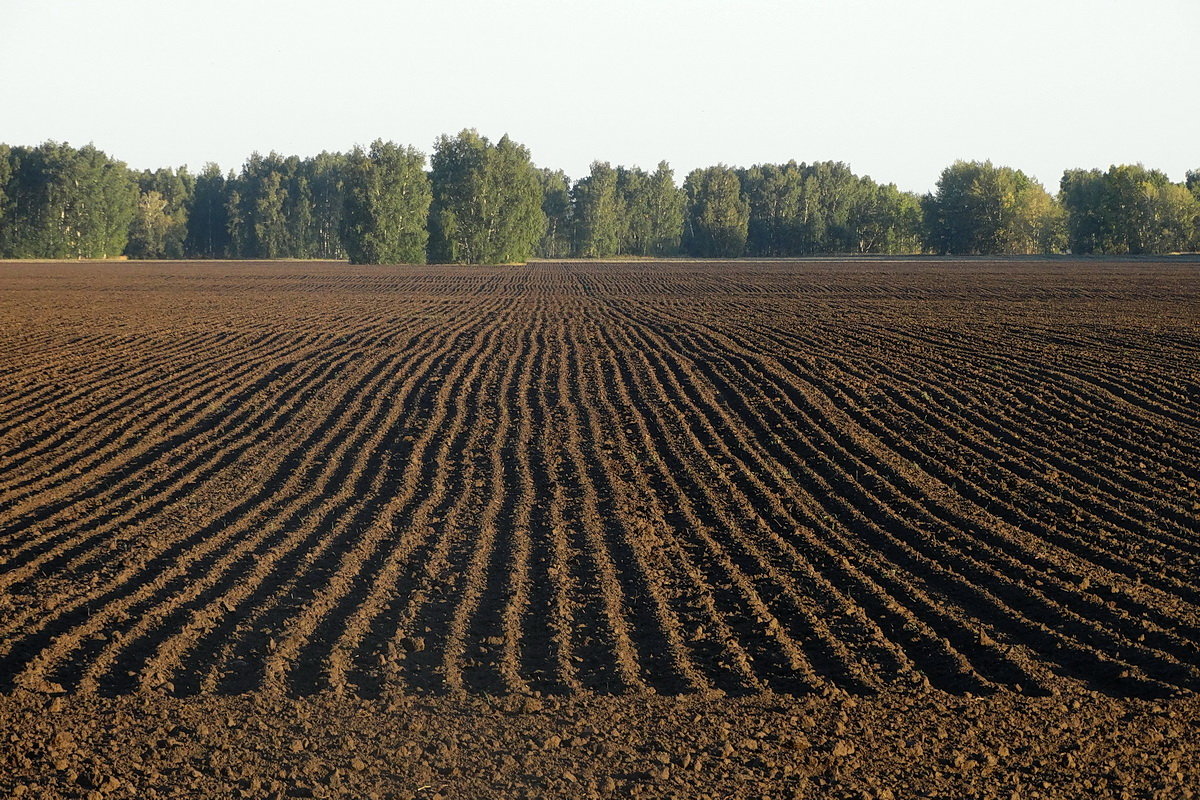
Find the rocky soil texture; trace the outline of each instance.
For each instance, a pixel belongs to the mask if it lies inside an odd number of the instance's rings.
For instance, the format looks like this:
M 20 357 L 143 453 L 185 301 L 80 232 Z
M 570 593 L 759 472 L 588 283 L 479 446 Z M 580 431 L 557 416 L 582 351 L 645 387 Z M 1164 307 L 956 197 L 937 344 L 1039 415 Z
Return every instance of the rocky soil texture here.
M 521 267 L 361 267 L 316 263 L 0 264 L 0 797 L 661 797 L 665 798 L 1192 797 L 1200 780 L 1200 265 L 1188 262 L 827 260 L 799 262 L 534 263 Z

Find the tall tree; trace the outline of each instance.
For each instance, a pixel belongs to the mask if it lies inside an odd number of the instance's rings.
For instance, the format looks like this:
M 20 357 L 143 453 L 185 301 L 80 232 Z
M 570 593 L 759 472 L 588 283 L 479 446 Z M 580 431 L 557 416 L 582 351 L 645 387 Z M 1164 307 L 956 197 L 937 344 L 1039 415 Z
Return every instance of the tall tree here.
M 1153 252 L 1169 253 L 1200 250 L 1200 200 L 1183 185 L 1168 182 L 1156 188 L 1150 200 L 1157 224 L 1156 235 L 1152 242 Z
M 650 175 L 638 167 L 628 167 L 619 166 L 616 171 L 616 188 L 618 212 L 618 253 L 634 255 L 644 255 L 648 253 L 652 230 L 652 223 L 650 211 Z
M 868 177 L 858 177 L 843 162 L 820 162 L 806 164 L 790 161 L 785 164 L 761 164 L 739 172 L 744 194 L 750 206 L 747 253 L 760 256 L 792 256 L 821 253 L 852 252 L 918 252 L 921 248 L 919 233 L 921 212 L 917 196 L 901 192 L 893 185 L 878 185 Z
M 64 170 L 59 174 L 57 183 L 63 210 L 63 230 L 66 235 L 69 256 L 79 258 L 105 258 L 120 255 L 124 249 L 136 206 L 137 188 L 125 164 L 111 158 L 89 143 L 73 154 L 68 153 Z
M 345 192 L 345 181 L 347 168 L 347 157 L 340 153 L 323 152 L 306 162 L 313 203 L 313 257 L 325 259 L 339 259 L 347 256 L 341 240 L 343 207 Z
M 241 189 L 242 182 L 231 172 L 226 179 L 225 219 L 228 242 L 227 254 L 231 257 L 257 257 L 251 235 L 251 227 L 248 221 Z
M 287 199 L 287 191 L 282 184 L 282 176 L 280 172 L 269 167 L 261 173 L 250 176 L 253 200 L 250 209 L 253 228 L 253 237 L 256 249 L 256 257 L 272 259 L 287 255 L 287 226 L 284 212 Z
M 995 170 L 990 161 L 985 163 L 958 161 L 943 171 L 937 183 L 935 192 L 924 197 L 922 201 L 930 248 L 942 253 L 965 254 L 995 252 L 1000 221 L 1000 199 L 989 194 L 984 184 L 986 176 Z
M 687 177 L 684 186 L 688 200 L 688 210 L 685 231 L 684 248 L 690 254 L 705 257 L 739 257 L 744 251 L 748 232 L 749 204 L 741 194 L 741 187 L 737 172 L 724 165 L 693 170 Z
M 1167 182 L 1166 176 L 1160 172 L 1147 170 L 1140 165 L 1112 165 L 1104 176 L 1101 212 L 1105 221 L 1104 251 L 1110 253 L 1129 253 L 1138 254 L 1150 252 L 1152 248 L 1151 240 L 1154 234 L 1153 210 L 1148 200 L 1153 195 L 1155 186 Z
M 1195 204 L 1187 202 L 1187 189 L 1172 184 L 1164 173 L 1138 165 L 1112 165 L 1105 174 L 1103 184 L 1102 214 L 1105 221 L 1103 241 L 1105 252 L 1134 254 L 1175 251 L 1187 248 L 1195 233 Z
M 645 254 L 656 256 L 670 256 L 679 252 L 683 232 L 686 195 L 675 183 L 674 172 L 665 160 L 659 163 L 655 171 L 650 177 L 647 189 L 646 209 L 649 216 Z
M 442 136 L 436 141 L 431 163 L 433 201 L 430 214 L 430 257 L 432 261 L 470 263 L 503 263 L 524 261 L 533 254 L 546 228 L 546 216 L 542 209 L 542 191 L 540 177 L 530 158 L 528 150 L 505 135 L 494 145 L 474 130 L 463 130 L 456 137 Z
M 266 156 L 254 151 L 243 165 L 240 174 L 228 179 L 227 204 L 233 255 L 246 258 L 278 258 L 293 255 L 287 216 L 289 205 L 290 163 L 281 155 L 273 151 Z
M 1059 249 L 1063 245 L 1062 214 L 1056 203 L 1039 183 L 1010 167 L 996 167 L 990 162 L 971 162 L 959 161 L 943 171 L 934 193 L 922 199 L 929 247 L 942 253 L 965 254 L 1001 253 L 1014 254 L 1045 252 Z
M 489 234 L 480 220 L 494 203 L 494 198 L 484 196 L 489 143 L 473 129 L 464 130 L 454 137 L 443 135 L 436 141 L 431 159 L 431 180 L 433 196 L 429 223 L 430 237 L 428 255 L 431 262 L 479 262 L 481 258 L 481 240 Z
M 860 188 L 859 180 L 844 162 L 815 162 L 807 169 L 810 179 L 806 182 L 807 206 L 809 211 L 805 233 L 808 244 L 806 248 L 808 252 L 853 252 L 857 245 L 856 236 L 850 225 L 850 215 Z
M 1072 252 L 1080 253 L 1137 254 L 1185 250 L 1196 246 L 1197 230 L 1200 201 L 1186 186 L 1172 183 L 1163 172 L 1139 165 L 1112 165 L 1105 173 L 1097 169 L 1065 171 L 1061 184 L 1061 198 L 1067 213 L 1067 224 Z
M 1067 232 L 1065 211 L 1060 203 L 1035 181 L 1016 192 L 1013 199 L 1013 213 L 1004 230 L 1001 241 L 1001 252 L 1020 254 L 1041 254 L 1060 253 L 1067 249 Z
M 311 186 L 307 176 L 299 169 L 301 164 L 297 163 L 290 175 L 285 197 L 284 216 L 285 222 L 287 251 L 291 258 L 312 258 L 316 247 L 316 238 L 314 214 L 314 201 Z
M 591 164 L 589 175 L 577 181 L 572 191 L 575 225 L 575 252 L 582 257 L 608 257 L 618 253 L 621 245 L 622 209 L 617 183 L 619 174 L 609 163 L 596 161 Z
M 136 205 L 137 187 L 124 163 L 114 160 L 90 144 L 77 150 L 65 143 L 47 142 L 33 148 L 19 147 L 10 149 L 10 176 L 6 193 L 9 217 L 3 237 L 5 253 L 18 257 L 71 258 L 101 258 L 119 255 L 124 249 Z
M 125 251 L 131 258 L 162 258 L 165 252 L 165 244 L 171 221 L 166 211 L 167 201 L 159 191 L 151 190 L 139 193 L 135 215 L 130 227 L 129 239 Z
M 1106 246 L 1107 228 L 1104 211 L 1105 182 L 1103 173 L 1099 170 L 1067 169 L 1060 181 L 1060 201 L 1066 211 L 1068 247 L 1072 253 L 1087 254 L 1103 252 Z
M 484 259 L 484 263 L 501 263 L 524 262 L 533 254 L 546 229 L 547 221 L 542 208 L 542 189 L 538 171 L 527 148 L 513 141 L 506 134 L 496 144 L 489 157 L 489 178 L 499 199 L 499 208 L 495 215 L 497 235 L 492 249 Z
M 5 220 L 8 213 L 9 201 L 8 197 L 9 183 L 12 177 L 11 150 L 8 145 L 0 143 L 0 253 L 3 253 L 3 233 L 5 229 Z
M 806 221 L 802 213 L 805 190 L 804 169 L 793 160 L 783 165 L 767 164 L 755 166 L 741 172 L 740 176 L 750 209 L 748 225 L 747 250 L 750 255 L 773 257 L 800 254 L 800 230 Z
M 5 193 L 5 227 L 0 230 L 0 255 L 9 258 L 26 258 L 44 255 L 41 234 L 43 226 L 41 217 L 47 214 L 49 203 L 50 170 L 46 163 L 47 143 L 35 148 L 17 145 L 8 150 L 8 176 Z
M 562 170 L 539 169 L 543 199 L 542 208 L 547 220 L 546 230 L 536 250 L 538 256 L 544 258 L 562 258 L 570 256 L 572 252 L 572 228 L 574 220 L 569 179 Z
M 162 168 L 153 171 L 145 170 L 136 176 L 139 189 L 138 206 L 130 231 L 126 254 L 136 258 L 182 258 L 185 253 L 189 215 L 195 192 L 195 180 L 184 166 L 177 170 Z
M 230 248 L 229 213 L 226 180 L 217 164 L 211 162 L 206 164 L 196 179 L 191 208 L 188 218 L 187 231 L 184 248 L 187 255 L 205 258 L 218 258 L 231 255 Z
M 426 158 L 418 150 L 377 139 L 367 153 L 357 148 L 350 154 L 345 167 L 346 194 L 342 214 L 342 238 L 352 263 L 367 264 L 394 263 L 425 263 L 428 240 L 427 222 L 432 198 L 430 181 L 424 170 Z
M 921 211 L 919 198 L 914 194 L 900 191 L 894 184 L 878 185 L 868 177 L 860 178 L 860 185 L 849 214 L 848 225 L 854 236 L 858 253 L 876 253 L 899 254 L 921 252 Z

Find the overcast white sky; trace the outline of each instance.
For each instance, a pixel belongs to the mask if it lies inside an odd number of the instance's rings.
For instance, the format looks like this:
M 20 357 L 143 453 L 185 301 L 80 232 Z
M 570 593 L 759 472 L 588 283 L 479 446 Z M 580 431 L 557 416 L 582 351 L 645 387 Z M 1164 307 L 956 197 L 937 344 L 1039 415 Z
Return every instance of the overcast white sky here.
M 216 162 L 228 171 L 256 149 L 304 156 L 385 138 L 430 151 L 435 136 L 473 126 L 494 140 L 506 132 L 531 149 L 535 162 L 581 176 L 593 159 L 650 168 L 665 158 L 682 174 L 699 165 L 842 159 L 859 173 L 915 191 L 930 190 L 942 168 L 958 158 L 991 160 L 1023 169 L 1055 191 L 1062 169 L 1141 161 L 1181 181 L 1186 169 L 1200 167 L 1200 60 L 1195 52 L 1200 0 L 440 0 L 339 0 L 0 0 L 0 142 L 32 145 L 48 139 L 94 144 L 137 168 Z

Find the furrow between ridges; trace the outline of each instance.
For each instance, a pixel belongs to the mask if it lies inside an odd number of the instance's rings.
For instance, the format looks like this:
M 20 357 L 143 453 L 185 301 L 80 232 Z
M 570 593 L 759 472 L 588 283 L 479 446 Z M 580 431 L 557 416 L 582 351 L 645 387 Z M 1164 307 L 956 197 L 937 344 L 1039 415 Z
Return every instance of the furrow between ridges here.
M 169 578 L 179 583 L 192 564 L 203 564 L 217 559 L 220 548 L 230 541 L 236 531 L 236 520 L 242 520 L 244 524 L 252 524 L 255 517 L 268 518 L 279 493 L 274 490 L 284 490 L 294 475 L 277 472 L 276 476 L 265 483 L 273 490 L 242 503 L 235 509 L 231 509 L 235 519 L 233 527 L 229 523 L 229 512 L 221 515 L 207 528 L 194 533 L 186 539 L 147 559 L 139 568 L 127 569 L 88 600 L 100 598 L 102 602 L 114 603 L 118 606 L 129 606 L 136 598 L 122 593 L 121 586 L 131 580 L 140 572 L 150 576 L 153 584 L 169 588 Z M 303 454 L 318 446 L 324 434 L 333 434 L 332 428 L 320 428 L 279 462 L 281 469 L 298 469 L 304 461 Z M 372 372 L 367 368 L 357 388 L 361 389 L 371 378 Z M 317 368 L 312 375 L 319 379 L 325 372 Z M 89 612 L 88 619 L 95 620 L 103 615 Z M 250 538 L 241 541 L 246 547 L 253 542 Z M 120 614 L 119 608 L 114 608 L 113 613 Z M 140 594 L 145 596 L 147 592 L 143 590 Z
M 435 519 L 438 510 L 448 515 L 458 498 L 447 500 L 452 477 L 466 488 L 472 465 L 452 476 L 454 462 L 449 453 L 462 454 L 475 430 L 465 433 L 467 402 L 477 387 L 484 364 L 506 316 L 489 317 L 454 360 L 433 400 L 432 412 L 395 482 L 401 494 L 387 499 L 378 511 L 372 533 L 358 542 L 354 551 L 341 559 L 338 570 L 306 607 L 303 614 L 285 621 L 280 644 L 266 659 L 264 683 L 268 684 L 305 692 L 327 684 L 339 687 L 345 682 L 352 651 L 378 647 L 389 656 L 396 654 L 402 635 L 390 635 L 415 617 L 434 583 L 444 578 L 452 544 L 460 532 L 452 519 Z M 406 575 L 414 585 L 404 592 L 396 587 L 404 566 L 415 552 L 422 556 L 426 574 L 417 578 L 415 563 Z M 383 620 L 388 606 L 403 600 L 412 601 L 396 616 L 401 619 L 394 628 Z M 330 625 L 328 642 L 311 639 L 323 619 L 335 614 L 340 624 Z M 372 559 L 367 571 L 355 564 L 355 554 Z M 425 476 L 433 489 L 422 496 L 421 476 Z M 379 546 L 399 528 L 399 535 L 390 546 Z M 385 679 L 396 666 L 390 658 L 383 671 Z M 434 544 L 427 554 L 422 551 L 428 539 Z M 440 433 L 435 454 L 428 451 Z
M 1010 625 L 1017 621 L 1033 636 L 1036 628 L 1027 619 L 1027 613 L 1018 612 L 1022 599 L 1012 594 L 1006 602 L 989 590 L 980 588 L 980 583 L 1005 595 L 1009 586 L 1003 572 L 996 572 L 997 565 L 981 563 L 975 554 L 970 554 L 945 546 L 942 542 L 931 540 L 928 532 L 895 519 L 889 525 L 878 530 L 903 549 L 916 548 L 913 553 L 922 553 L 920 563 L 924 568 L 915 568 L 931 585 L 940 584 L 945 592 L 952 588 L 960 605 L 966 595 L 979 598 L 983 605 L 974 605 L 975 613 L 981 613 L 998 625 Z M 864 462 L 856 461 L 856 468 L 873 475 L 878 484 L 876 490 L 885 493 L 879 504 L 880 509 L 890 509 L 893 503 L 908 504 L 918 515 L 928 515 L 933 522 L 948 522 L 939 516 L 939 507 L 931 507 L 912 493 L 902 493 L 886 479 Z M 1037 597 L 1045 613 L 1061 619 L 1063 625 L 1083 626 L 1091 631 L 1091 636 L 1107 637 L 1107 630 L 1049 601 L 1033 586 L 1022 586 L 1023 597 Z M 1146 658 L 1175 679 L 1181 679 L 1180 664 L 1173 665 L 1144 654 L 1141 665 L 1147 668 Z M 853 498 L 857 490 L 843 482 L 829 493 L 841 503 L 846 497 Z M 1064 636 L 1062 647 L 1096 653 L 1093 649 L 1060 631 Z M 944 563 L 954 564 L 975 576 L 973 583 L 945 571 Z M 808 463 L 820 464 L 824 458 L 823 452 L 815 452 Z M 744 363 L 730 370 L 730 375 L 740 376 L 745 367 Z M 822 419 L 834 419 L 832 410 L 827 410 Z M 903 471 L 905 465 L 897 463 L 893 466 Z M 841 430 L 854 430 L 852 426 L 843 425 Z M 850 453 L 842 451 L 848 457 L 853 458 Z M 1042 644 L 1049 644 L 1043 636 Z

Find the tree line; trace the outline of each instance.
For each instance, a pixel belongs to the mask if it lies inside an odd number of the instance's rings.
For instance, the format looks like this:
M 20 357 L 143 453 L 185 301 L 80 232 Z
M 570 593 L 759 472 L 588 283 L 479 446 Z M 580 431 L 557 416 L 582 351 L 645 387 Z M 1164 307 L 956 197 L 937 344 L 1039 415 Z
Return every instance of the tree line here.
M 543 258 L 636 256 L 779 257 L 841 253 L 1039 254 L 1044 253 L 1113 254 L 1165 253 L 1200 249 L 1200 170 L 1189 172 L 1185 184 L 1172 183 L 1164 173 L 1137 164 L 1065 171 L 1056 195 L 1019 170 L 985 161 L 957 161 L 942 172 L 933 192 L 921 196 L 857 175 L 843 162 L 765 164 L 742 168 L 719 165 L 693 170 L 679 183 L 665 160 L 652 171 L 597 161 L 574 182 L 563 171 L 536 167 L 527 148 L 505 136 L 495 143 L 471 129 L 438 138 L 429 157 L 415 148 L 378 140 L 366 148 L 309 157 L 252 154 L 238 171 L 225 172 L 210 162 L 196 175 L 185 167 L 135 171 L 89 144 L 79 149 L 54 141 L 31 147 L 0 145 L 0 258 L 291 258 L 346 259 L 358 263 L 504 263 Z

